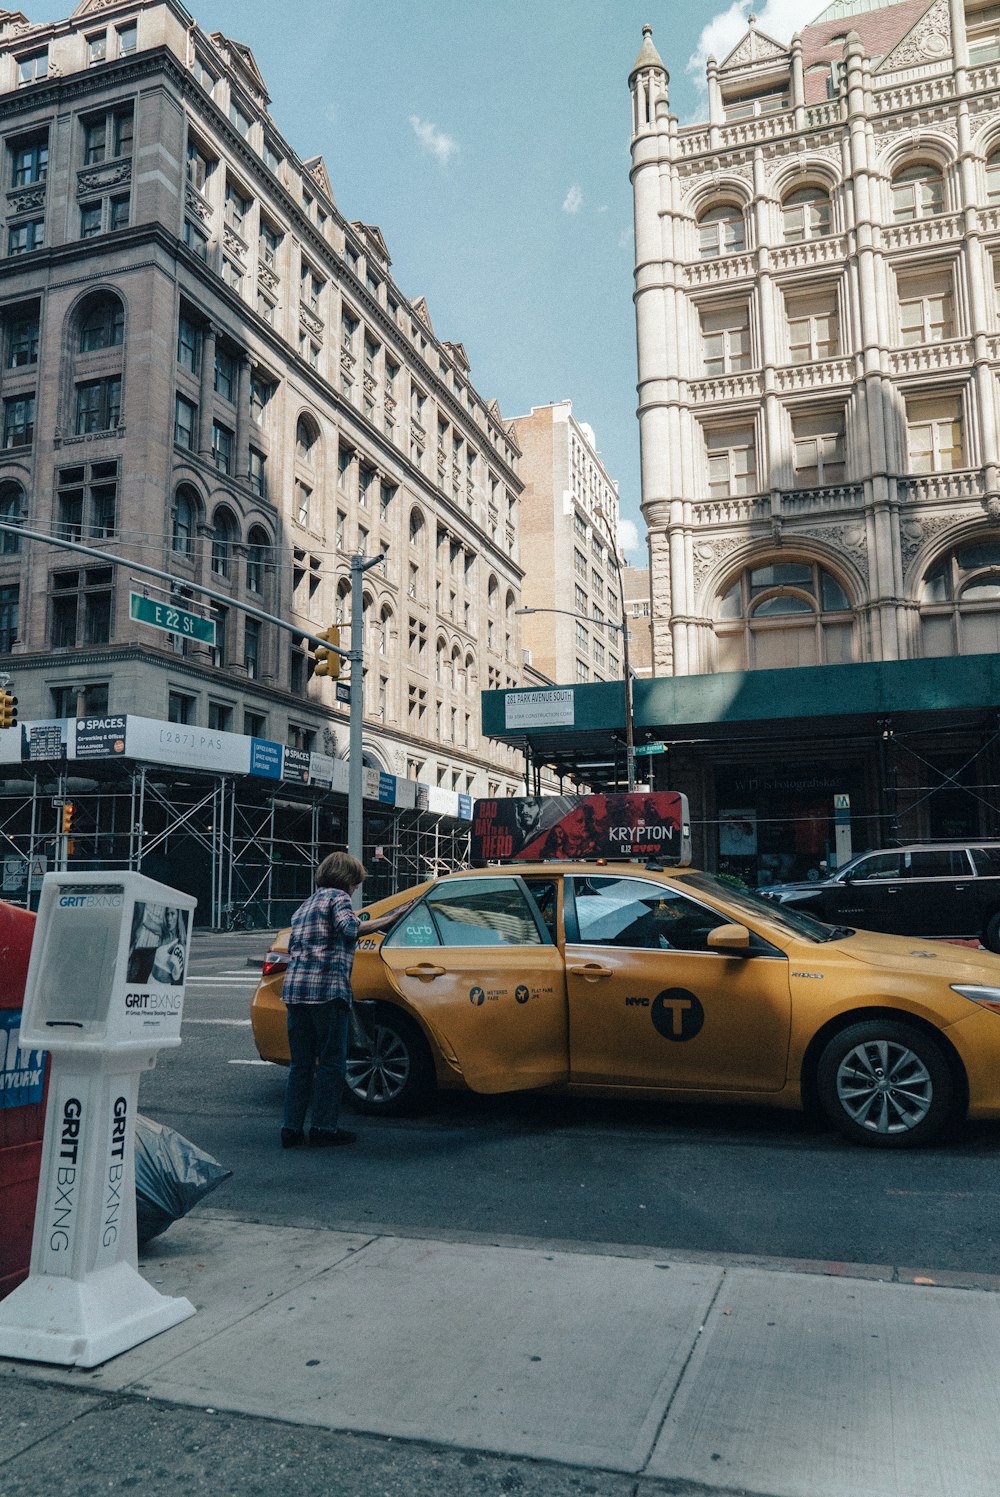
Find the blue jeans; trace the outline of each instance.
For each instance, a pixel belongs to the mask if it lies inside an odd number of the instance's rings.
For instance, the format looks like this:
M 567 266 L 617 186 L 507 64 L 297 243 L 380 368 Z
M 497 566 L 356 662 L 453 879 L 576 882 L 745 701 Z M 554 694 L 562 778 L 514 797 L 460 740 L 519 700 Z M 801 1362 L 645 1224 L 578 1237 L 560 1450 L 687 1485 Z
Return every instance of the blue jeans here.
M 311 1127 L 331 1131 L 337 1130 L 340 1103 L 346 1068 L 349 1004 L 340 1000 L 320 1003 L 288 1003 L 287 1018 L 291 1062 L 287 1079 L 284 1107 L 283 1127 L 298 1131 L 303 1129 L 307 1112 L 312 1101 Z

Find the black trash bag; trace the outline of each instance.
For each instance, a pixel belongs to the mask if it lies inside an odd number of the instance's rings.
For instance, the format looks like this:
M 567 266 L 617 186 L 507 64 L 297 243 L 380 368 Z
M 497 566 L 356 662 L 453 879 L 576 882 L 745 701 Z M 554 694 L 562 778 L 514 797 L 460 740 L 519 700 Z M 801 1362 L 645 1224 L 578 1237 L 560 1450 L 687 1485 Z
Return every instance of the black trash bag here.
M 137 1228 L 137 1242 L 141 1246 L 162 1233 L 175 1221 L 185 1215 L 206 1195 L 231 1176 L 232 1172 L 177 1132 L 142 1115 L 136 1115 L 135 1166 Z

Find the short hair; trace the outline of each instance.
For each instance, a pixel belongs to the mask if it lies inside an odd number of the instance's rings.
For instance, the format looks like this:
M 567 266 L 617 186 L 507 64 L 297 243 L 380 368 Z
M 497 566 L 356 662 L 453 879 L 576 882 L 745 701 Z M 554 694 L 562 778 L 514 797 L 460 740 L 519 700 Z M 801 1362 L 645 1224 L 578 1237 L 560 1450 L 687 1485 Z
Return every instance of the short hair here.
M 367 871 L 360 861 L 345 852 L 335 851 L 323 859 L 317 867 L 315 875 L 315 884 L 317 888 L 336 888 L 349 893 L 367 877 Z

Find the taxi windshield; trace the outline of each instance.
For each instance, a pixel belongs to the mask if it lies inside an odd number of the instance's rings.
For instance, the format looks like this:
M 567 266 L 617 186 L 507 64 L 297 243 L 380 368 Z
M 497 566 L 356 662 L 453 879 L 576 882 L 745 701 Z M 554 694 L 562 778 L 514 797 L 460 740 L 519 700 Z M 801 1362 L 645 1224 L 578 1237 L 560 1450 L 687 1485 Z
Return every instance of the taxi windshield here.
M 706 873 L 698 871 L 686 871 L 677 876 L 685 885 L 725 902 L 735 912 L 742 912 L 749 920 L 762 919 L 796 936 L 819 942 L 828 942 L 852 933 L 843 927 L 834 927 L 802 912 L 793 910 L 761 897 L 748 890 L 741 890 Z

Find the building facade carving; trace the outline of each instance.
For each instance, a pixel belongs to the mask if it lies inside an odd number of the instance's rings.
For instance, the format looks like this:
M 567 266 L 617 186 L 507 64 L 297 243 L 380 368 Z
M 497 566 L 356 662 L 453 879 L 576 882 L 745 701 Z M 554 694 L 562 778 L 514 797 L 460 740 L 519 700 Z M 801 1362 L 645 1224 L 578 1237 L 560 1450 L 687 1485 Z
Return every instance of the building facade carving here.
M 723 63 L 708 59 L 708 122 L 682 127 L 670 114 L 668 73 L 648 32 L 629 80 L 633 99 L 632 170 L 636 225 L 636 293 L 644 513 L 649 529 L 655 669 L 676 674 L 938 655 L 945 645 L 940 588 L 955 585 L 953 651 L 975 652 L 1000 618 L 1000 344 L 1000 13 L 957 0 L 932 0 L 917 13 L 911 0 L 830 6 L 786 46 L 750 28 Z M 979 549 L 957 564 L 947 585 L 939 580 L 939 559 L 972 540 Z

